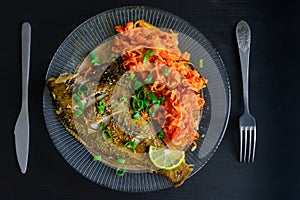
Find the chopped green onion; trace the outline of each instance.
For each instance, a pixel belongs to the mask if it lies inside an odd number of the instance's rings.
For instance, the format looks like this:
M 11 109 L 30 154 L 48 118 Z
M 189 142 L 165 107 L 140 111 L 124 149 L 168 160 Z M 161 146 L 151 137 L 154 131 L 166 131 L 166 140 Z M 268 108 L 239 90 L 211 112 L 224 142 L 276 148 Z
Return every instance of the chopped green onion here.
M 90 54 L 91 59 L 96 59 L 98 57 L 97 53 L 93 52 Z
M 161 104 L 153 104 L 153 107 L 155 111 L 159 109 L 160 105 Z
M 155 52 L 152 48 L 151 50 L 148 50 L 148 56 L 153 56 Z
M 105 102 L 102 100 L 101 100 L 98 102 L 98 106 L 105 106 Z
M 165 97 L 162 97 L 158 99 L 161 101 L 161 104 L 164 100 L 165 102 Z
M 124 146 L 128 149 L 133 150 L 137 147 L 137 146 L 136 142 L 132 141 L 130 142 L 126 142 Z
M 152 109 L 151 107 L 148 112 L 150 116 L 150 117 L 154 117 L 155 115 L 155 114 Z
M 157 134 L 158 138 L 163 139 L 166 137 L 165 134 L 161 129 Z
M 199 62 L 199 67 L 202 68 L 203 68 L 203 59 L 200 59 Z
M 126 172 L 125 166 L 123 165 L 119 167 L 118 167 L 116 171 L 116 175 L 119 176 L 123 176 Z
M 113 53 L 112 53 L 108 55 L 108 58 L 111 59 L 115 58 L 116 55 Z
M 152 102 L 154 104 L 160 104 L 160 100 L 158 99 L 153 99 Z
M 137 95 L 137 98 L 141 100 L 147 99 L 146 98 L 146 91 L 142 90 L 140 90 Z
M 95 65 L 99 65 L 100 63 L 98 59 L 98 57 L 97 53 L 93 52 L 90 54 L 91 59 L 91 63 Z
M 97 107 L 98 111 L 98 114 L 103 114 L 103 113 L 105 109 L 105 107 L 103 106 L 99 106 Z
M 75 112 L 75 116 L 77 116 L 77 117 L 81 115 L 82 114 L 83 114 L 84 107 L 81 101 L 79 96 L 77 95 L 79 94 L 73 94 L 72 96 L 75 100 L 76 104 L 80 107 L 78 108 L 80 109 Z
M 122 163 L 120 164 L 124 164 L 125 163 L 125 159 L 124 158 L 120 158 L 120 156 L 117 160 L 117 162 Z
M 73 95 L 72 93 L 72 97 L 75 99 L 76 103 L 78 101 L 80 101 L 80 96 L 79 98 L 78 94 L 74 93 Z
M 76 93 L 80 96 L 84 96 L 86 94 L 82 91 L 79 91 Z
M 79 84 L 78 91 L 78 92 L 86 94 L 88 94 L 89 90 L 90 90 L 88 86 L 85 84 L 81 84 L 80 86 Z
M 147 54 L 145 57 L 144 55 L 143 63 L 145 63 L 149 60 L 149 56 Z
M 129 79 L 133 80 L 135 77 L 135 73 L 133 72 L 129 74 L 128 77 Z
M 153 78 L 153 75 L 152 74 L 148 74 L 145 80 L 143 80 L 147 83 L 151 83 Z
M 101 161 L 102 157 L 100 156 L 94 156 L 93 159 L 93 161 Z
M 132 107 L 134 111 L 141 111 L 144 107 L 144 102 L 141 100 L 137 99 L 133 99 L 132 103 Z
M 148 95 L 152 101 L 153 104 L 160 104 L 161 101 L 158 99 L 154 93 L 151 93 Z
M 100 123 L 99 128 L 101 130 L 105 129 L 104 128 L 104 124 Z
M 105 109 L 105 102 L 102 100 L 101 99 L 98 103 L 97 108 L 98 110 L 98 114 L 103 114 L 103 113 Z
M 78 117 L 83 114 L 83 111 L 82 110 L 78 110 L 75 112 L 75 116 Z
M 144 84 L 142 82 L 138 81 L 136 81 L 133 86 L 134 91 L 135 90 L 137 90 Z
M 79 107 L 79 108 L 82 112 L 84 109 L 84 107 L 81 101 L 80 100 L 76 102 Z
M 129 100 L 125 97 L 123 97 L 119 99 L 121 100 L 119 101 L 123 102 L 127 102 Z
M 150 105 L 149 101 L 145 99 L 144 101 L 143 99 L 144 105 L 144 107 L 148 107 Z
M 140 113 L 136 113 L 131 116 L 133 117 L 131 118 L 136 119 L 140 117 Z
M 108 130 L 103 130 L 102 132 L 102 136 L 105 141 L 108 142 L 112 140 L 112 135 L 110 131 Z
M 118 162 L 122 164 L 122 165 L 117 168 L 116 173 L 117 176 L 123 176 L 125 174 L 126 170 L 124 165 L 125 161 L 125 159 L 123 158 L 118 158 L 117 161 Z
M 162 71 L 163 76 L 168 76 L 169 73 L 168 68 L 163 68 Z
M 156 95 L 153 93 L 149 93 L 148 96 L 149 96 L 151 100 L 157 99 Z

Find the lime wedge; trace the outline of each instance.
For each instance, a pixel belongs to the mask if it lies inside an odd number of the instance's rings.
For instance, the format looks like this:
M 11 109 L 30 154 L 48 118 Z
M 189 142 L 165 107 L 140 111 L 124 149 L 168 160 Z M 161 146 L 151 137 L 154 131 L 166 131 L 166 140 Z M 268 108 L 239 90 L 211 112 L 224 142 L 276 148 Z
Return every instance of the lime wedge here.
M 185 152 L 183 151 L 166 149 L 164 148 L 160 148 L 152 146 L 150 146 L 149 151 L 149 155 L 150 159 L 155 166 L 161 169 L 170 170 L 171 170 L 177 167 L 184 161 L 185 157 Z

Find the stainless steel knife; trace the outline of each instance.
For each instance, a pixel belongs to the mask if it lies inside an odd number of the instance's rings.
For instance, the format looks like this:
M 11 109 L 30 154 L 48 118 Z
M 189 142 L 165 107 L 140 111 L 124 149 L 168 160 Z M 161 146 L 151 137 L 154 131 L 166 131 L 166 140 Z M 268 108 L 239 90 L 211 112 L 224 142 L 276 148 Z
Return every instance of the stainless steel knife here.
M 22 104 L 20 113 L 16 122 L 15 129 L 14 128 L 15 139 L 16 153 L 18 162 L 22 173 L 25 174 L 27 169 L 28 156 L 29 148 L 29 124 L 28 101 L 28 88 L 29 78 L 30 60 L 30 56 L 31 34 L 31 26 L 28 22 L 24 22 L 22 26 Z

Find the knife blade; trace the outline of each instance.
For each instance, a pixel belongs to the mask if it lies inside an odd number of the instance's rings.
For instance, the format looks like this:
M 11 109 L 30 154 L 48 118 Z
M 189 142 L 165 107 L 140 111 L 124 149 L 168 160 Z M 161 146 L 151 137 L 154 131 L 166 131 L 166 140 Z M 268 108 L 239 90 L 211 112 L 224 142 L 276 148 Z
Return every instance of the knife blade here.
M 28 101 L 28 88 L 29 78 L 30 60 L 30 56 L 31 34 L 31 25 L 27 22 L 22 23 L 22 31 L 21 35 L 22 39 L 22 104 L 20 113 L 16 122 L 14 131 L 15 137 L 15 143 L 17 159 L 22 173 L 25 174 L 27 170 L 28 155 L 29 147 L 29 131 L 30 129 L 29 124 Z

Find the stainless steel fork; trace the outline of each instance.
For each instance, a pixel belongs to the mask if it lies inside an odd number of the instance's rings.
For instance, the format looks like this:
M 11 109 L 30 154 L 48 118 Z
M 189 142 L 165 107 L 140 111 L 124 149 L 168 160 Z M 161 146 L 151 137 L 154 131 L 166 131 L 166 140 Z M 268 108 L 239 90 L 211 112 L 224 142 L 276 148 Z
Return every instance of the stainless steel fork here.
M 241 66 L 243 86 L 244 110 L 244 114 L 240 117 L 239 121 L 240 131 L 240 162 L 254 162 L 256 143 L 256 122 L 255 118 L 251 115 L 249 111 L 248 88 L 249 67 L 250 45 L 251 37 L 251 33 L 249 25 L 245 21 L 241 20 L 237 25 L 236 30 L 236 34 L 239 51 Z

